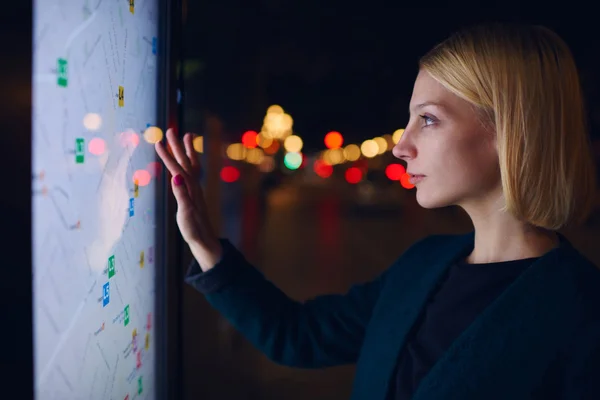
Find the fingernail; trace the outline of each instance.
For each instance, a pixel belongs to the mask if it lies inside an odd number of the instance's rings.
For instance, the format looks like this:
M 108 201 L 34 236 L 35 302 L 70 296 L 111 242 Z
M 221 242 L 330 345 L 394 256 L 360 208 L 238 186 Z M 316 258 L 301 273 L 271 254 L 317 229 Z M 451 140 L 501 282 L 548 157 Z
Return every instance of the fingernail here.
M 180 186 L 184 181 L 183 177 L 179 174 L 177 175 L 175 175 L 173 179 L 176 186 Z

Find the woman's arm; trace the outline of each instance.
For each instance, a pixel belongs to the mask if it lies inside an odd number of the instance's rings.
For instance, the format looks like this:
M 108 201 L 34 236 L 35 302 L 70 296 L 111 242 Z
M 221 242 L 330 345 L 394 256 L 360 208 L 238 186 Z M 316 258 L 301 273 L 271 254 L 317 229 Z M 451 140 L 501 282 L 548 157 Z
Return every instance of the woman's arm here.
M 313 368 L 350 363 L 356 361 L 371 314 L 378 298 L 383 278 L 352 288 L 347 294 L 323 296 L 303 304 L 293 301 L 268 281 L 226 240 L 219 240 L 209 220 L 202 188 L 199 183 L 200 166 L 193 145 L 192 134 L 184 134 L 183 141 L 179 140 L 173 130 L 169 129 L 166 135 L 171 152 L 161 142 L 155 143 L 156 151 L 173 177 L 171 186 L 177 202 L 176 220 L 183 238 L 189 246 L 196 261 L 185 280 L 207 296 L 208 301 L 218 310 L 259 349 L 276 362 L 291 366 Z
M 303 303 L 296 302 L 288 297 L 245 260 L 244 256 L 227 240 L 221 240 L 222 258 L 215 266 L 206 272 L 202 271 L 196 262 L 191 265 L 185 281 L 204 294 L 210 304 L 232 323 L 245 337 L 274 362 L 292 367 L 315 368 L 354 363 L 357 359 L 367 326 L 384 280 L 385 274 L 368 283 L 354 286 L 345 295 L 324 295 Z

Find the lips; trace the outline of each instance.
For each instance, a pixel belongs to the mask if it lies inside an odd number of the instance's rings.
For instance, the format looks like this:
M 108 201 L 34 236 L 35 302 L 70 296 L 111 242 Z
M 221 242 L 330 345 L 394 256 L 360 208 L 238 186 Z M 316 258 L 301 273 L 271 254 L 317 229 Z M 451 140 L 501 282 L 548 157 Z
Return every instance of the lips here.
M 410 174 L 409 172 L 409 182 L 415 185 L 423 179 L 424 179 L 425 175 L 419 174 Z

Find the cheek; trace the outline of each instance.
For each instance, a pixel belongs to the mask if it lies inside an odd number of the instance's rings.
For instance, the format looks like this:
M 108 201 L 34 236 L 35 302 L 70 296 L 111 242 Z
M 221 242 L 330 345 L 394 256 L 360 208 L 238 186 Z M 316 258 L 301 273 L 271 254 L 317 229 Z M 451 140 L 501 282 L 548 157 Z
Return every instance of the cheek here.
M 497 152 L 493 146 L 488 143 L 470 141 L 455 142 L 453 147 L 447 148 L 446 157 L 439 157 L 440 162 L 443 163 L 442 168 L 446 171 L 444 174 L 447 179 L 455 183 L 466 182 L 477 185 L 488 184 L 497 177 L 499 178 L 499 172 Z
M 491 185 L 495 185 L 500 176 L 499 171 L 498 156 L 496 150 L 492 145 L 485 143 L 479 143 L 473 146 L 468 146 L 463 154 L 463 159 L 462 157 L 464 175 L 468 175 L 471 182 L 481 187 Z

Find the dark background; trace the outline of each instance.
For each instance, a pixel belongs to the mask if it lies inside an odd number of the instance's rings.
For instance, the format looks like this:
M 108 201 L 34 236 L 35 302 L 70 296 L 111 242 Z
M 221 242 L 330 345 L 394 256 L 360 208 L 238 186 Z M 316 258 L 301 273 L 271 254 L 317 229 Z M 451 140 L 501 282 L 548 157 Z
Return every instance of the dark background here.
M 407 109 L 420 56 L 461 26 L 487 21 L 509 21 L 541 24 L 553 29 L 568 42 L 580 68 L 590 110 L 598 114 L 598 60 L 594 37 L 598 37 L 594 13 L 573 3 L 529 2 L 505 1 L 497 5 L 460 6 L 460 1 L 441 7 L 425 1 L 421 7 L 410 3 L 391 2 L 387 5 L 380 2 L 332 1 L 289 1 L 277 0 L 247 1 L 226 0 L 207 2 L 190 1 L 187 6 L 187 24 L 185 28 L 185 50 L 188 61 L 187 104 L 190 113 L 205 108 L 218 115 L 226 122 L 227 131 L 240 135 L 245 129 L 259 129 L 266 108 L 271 104 L 279 104 L 294 117 L 294 128 L 303 138 L 308 149 L 323 148 L 323 137 L 329 130 L 338 130 L 349 140 L 357 141 L 380 134 L 391 133 L 407 123 Z M 598 122 L 596 118 L 594 129 L 596 136 Z

